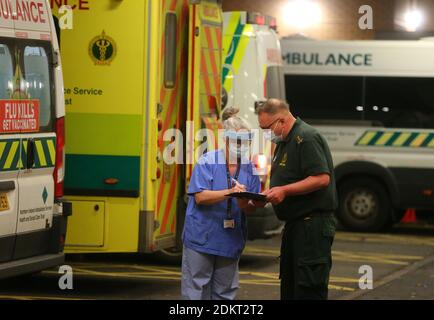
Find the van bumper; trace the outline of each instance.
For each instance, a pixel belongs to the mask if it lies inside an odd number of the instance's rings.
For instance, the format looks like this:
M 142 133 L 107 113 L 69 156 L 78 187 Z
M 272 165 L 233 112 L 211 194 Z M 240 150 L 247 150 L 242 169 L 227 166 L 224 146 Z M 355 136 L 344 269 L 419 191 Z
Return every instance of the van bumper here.
M 284 223 L 278 219 L 275 213 L 271 204 L 267 204 L 264 208 L 256 209 L 256 213 L 248 214 L 246 215 L 248 228 L 248 240 L 262 239 L 266 239 L 281 233 Z
M 19 276 L 21 275 L 30 274 L 61 265 L 65 262 L 65 256 L 62 252 L 58 254 L 49 254 L 30 258 L 22 259 L 0 264 L 0 279 L 2 279 Z

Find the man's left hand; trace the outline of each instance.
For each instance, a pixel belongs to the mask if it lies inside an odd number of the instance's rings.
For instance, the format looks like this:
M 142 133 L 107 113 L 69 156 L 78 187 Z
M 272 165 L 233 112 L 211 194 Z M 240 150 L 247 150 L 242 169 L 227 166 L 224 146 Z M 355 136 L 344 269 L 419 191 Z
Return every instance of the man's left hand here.
M 273 205 L 277 205 L 284 201 L 286 194 L 284 187 L 275 187 L 273 188 L 268 190 L 263 193 L 267 196 L 267 201 L 273 204 Z

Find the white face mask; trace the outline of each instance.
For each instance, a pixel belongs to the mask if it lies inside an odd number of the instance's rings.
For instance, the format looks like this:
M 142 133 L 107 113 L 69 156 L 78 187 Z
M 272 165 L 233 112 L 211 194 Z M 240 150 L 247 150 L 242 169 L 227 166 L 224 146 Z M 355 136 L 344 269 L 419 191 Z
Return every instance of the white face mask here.
M 252 133 L 248 131 L 247 132 L 239 131 L 226 130 L 225 132 L 226 144 L 228 148 L 230 159 L 231 161 L 235 161 L 236 159 L 240 159 L 244 160 L 249 159 L 250 153 L 250 142 L 252 139 Z
M 283 141 L 283 139 L 282 135 L 278 136 L 273 132 L 271 132 L 271 136 L 270 138 L 271 142 L 274 142 L 272 143 L 277 144 Z
M 270 140 L 274 143 L 277 144 L 283 141 L 283 129 L 282 127 L 282 131 L 281 135 L 277 136 L 274 132 L 274 130 L 269 130 L 269 131 L 265 136 L 265 138 Z M 277 125 L 278 121 L 276 124 Z
M 234 143 L 230 143 L 229 146 L 229 152 L 231 157 L 242 158 L 246 158 L 250 150 L 249 146 L 245 145 L 238 146 L 238 145 Z

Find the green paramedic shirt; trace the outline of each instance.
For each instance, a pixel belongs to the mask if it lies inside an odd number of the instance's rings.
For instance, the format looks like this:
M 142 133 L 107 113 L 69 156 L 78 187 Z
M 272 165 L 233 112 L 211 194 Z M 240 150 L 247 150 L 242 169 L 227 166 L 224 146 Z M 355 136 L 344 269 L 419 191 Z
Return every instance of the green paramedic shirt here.
M 337 210 L 337 195 L 331 153 L 324 137 L 315 129 L 297 117 L 295 124 L 288 135 L 283 142 L 278 143 L 275 151 L 271 171 L 270 187 L 282 186 L 303 180 L 308 177 L 325 173 L 329 174 L 331 178 L 331 182 L 327 188 L 309 194 L 297 196 L 288 197 L 280 204 L 273 207 L 279 219 L 290 222 L 312 213 L 331 212 Z

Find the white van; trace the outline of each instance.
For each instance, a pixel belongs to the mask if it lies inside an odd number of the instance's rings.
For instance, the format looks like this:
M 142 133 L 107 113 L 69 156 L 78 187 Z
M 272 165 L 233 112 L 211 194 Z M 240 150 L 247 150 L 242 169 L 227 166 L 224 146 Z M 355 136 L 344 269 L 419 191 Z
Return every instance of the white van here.
M 63 249 L 66 230 L 67 217 L 70 213 L 71 205 L 62 202 L 63 193 L 64 157 L 64 104 L 62 70 L 55 27 L 48 2 L 44 0 L 16 0 L 1 3 L 0 18 L 0 279 L 27 273 L 32 273 L 61 264 L 64 260 Z
M 223 54 L 224 58 L 222 79 L 223 83 L 224 101 L 224 106 L 235 106 L 241 109 L 242 115 L 253 128 L 259 128 L 255 106 L 257 102 L 264 101 L 269 97 L 282 98 L 285 92 L 281 71 L 282 64 L 280 42 L 276 30 L 276 20 L 272 17 L 250 12 L 224 12 Z
M 311 124 L 315 125 L 328 140 L 334 158 L 340 205 L 338 215 L 343 225 L 353 230 L 366 231 L 377 231 L 394 221 L 398 221 L 405 209 L 433 210 L 434 203 L 434 41 L 321 41 L 281 39 L 285 78 L 286 96 L 294 114 Z
M 285 89 L 281 68 L 282 64 L 279 38 L 276 32 L 276 22 L 274 18 L 256 13 L 233 11 L 235 12 L 224 12 L 223 55 L 224 59 L 222 80 L 223 84 L 223 108 L 227 106 L 234 106 L 240 109 L 240 114 L 250 125 L 254 129 L 260 130 L 256 111 L 257 103 L 270 98 L 284 98 Z M 257 210 L 256 213 L 248 216 L 249 232 L 249 239 L 264 238 L 277 232 L 280 228 L 281 224 L 277 219 L 270 204 L 265 210 Z M 261 175 L 263 188 L 266 188 L 268 168 L 271 163 L 271 142 L 262 154 L 253 154 L 252 159 Z

